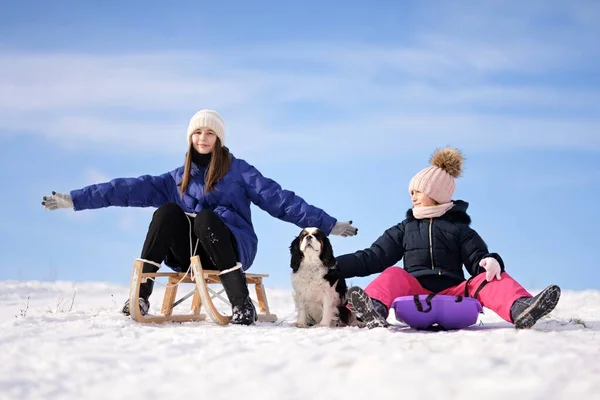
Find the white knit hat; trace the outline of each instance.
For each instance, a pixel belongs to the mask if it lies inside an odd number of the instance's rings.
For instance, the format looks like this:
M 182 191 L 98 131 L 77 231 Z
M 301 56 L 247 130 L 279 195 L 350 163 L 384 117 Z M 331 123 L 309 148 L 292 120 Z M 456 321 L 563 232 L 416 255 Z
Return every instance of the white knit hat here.
M 190 120 L 187 131 L 187 141 L 189 145 L 192 134 L 199 129 L 205 127 L 212 129 L 220 140 L 223 146 L 225 143 L 225 127 L 224 120 L 215 110 L 204 109 L 195 113 Z

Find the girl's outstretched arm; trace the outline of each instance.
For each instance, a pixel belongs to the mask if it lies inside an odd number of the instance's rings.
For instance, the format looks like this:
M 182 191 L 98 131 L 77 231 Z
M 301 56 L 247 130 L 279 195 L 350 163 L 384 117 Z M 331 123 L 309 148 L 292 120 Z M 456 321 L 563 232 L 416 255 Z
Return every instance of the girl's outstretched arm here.
M 387 229 L 369 248 L 337 257 L 337 265 L 343 278 L 362 277 L 382 272 L 387 268 L 394 265 L 400 261 L 404 254 L 403 242 L 404 232 L 404 224 L 400 223 Z
M 90 185 L 70 192 L 75 210 L 95 209 L 113 206 L 124 207 L 158 207 L 168 202 L 178 202 L 178 197 L 176 184 L 171 172 L 156 176 L 145 175 L 135 178 L 117 178 L 108 182 Z
M 281 220 L 292 223 L 302 228 L 311 227 L 317 227 L 327 235 L 329 235 L 337 220 L 321 209 L 307 203 L 304 199 L 297 195 L 292 191 L 283 189 L 277 182 L 264 176 L 254 167 L 240 159 L 240 165 L 242 178 L 249 196 L 252 202 L 272 216 Z

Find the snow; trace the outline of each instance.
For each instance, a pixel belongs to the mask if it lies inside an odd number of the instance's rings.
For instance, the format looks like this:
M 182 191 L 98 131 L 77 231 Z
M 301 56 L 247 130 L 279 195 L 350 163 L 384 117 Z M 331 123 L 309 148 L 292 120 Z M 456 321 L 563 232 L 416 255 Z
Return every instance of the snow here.
M 138 324 L 118 312 L 128 293 L 128 287 L 97 283 L 0 281 L 0 399 L 207 399 L 473 399 L 557 399 L 592 398 L 600 392 L 600 291 L 565 291 L 556 310 L 530 330 L 518 331 L 487 309 L 477 326 L 458 332 L 417 332 L 401 325 L 392 329 L 326 328 L 299 329 L 292 326 L 295 316 L 291 294 L 288 290 L 267 288 L 270 306 L 280 319 L 277 323 L 260 323 L 256 326 L 218 326 L 210 322 L 150 325 Z M 152 312 L 158 313 L 164 289 L 157 285 L 151 300 Z M 174 310 L 187 313 L 190 299 Z M 180 291 L 180 296 L 192 289 L 185 284 Z

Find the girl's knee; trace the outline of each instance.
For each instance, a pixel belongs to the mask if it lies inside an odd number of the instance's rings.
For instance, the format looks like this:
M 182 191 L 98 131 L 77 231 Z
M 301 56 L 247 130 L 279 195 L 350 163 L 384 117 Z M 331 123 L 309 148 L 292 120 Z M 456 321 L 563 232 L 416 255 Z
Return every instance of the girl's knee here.
M 406 277 L 407 273 L 403 268 L 397 267 L 389 267 L 383 271 L 372 283 L 376 285 L 382 285 L 380 284 L 387 285 L 393 283 L 402 282 L 406 281 Z
M 385 276 L 389 279 L 390 278 L 398 279 L 396 278 L 403 278 L 407 273 L 404 269 L 400 267 L 393 266 L 387 268 L 382 272 L 380 276 Z
M 209 227 L 214 225 L 219 218 L 213 211 L 209 210 L 203 210 L 196 214 L 194 222 L 194 228 L 195 232 L 199 233 L 207 230 Z
M 153 215 L 153 220 L 161 222 L 168 221 L 179 216 L 184 216 L 185 214 L 183 210 L 180 206 L 175 203 L 165 203 L 156 210 Z

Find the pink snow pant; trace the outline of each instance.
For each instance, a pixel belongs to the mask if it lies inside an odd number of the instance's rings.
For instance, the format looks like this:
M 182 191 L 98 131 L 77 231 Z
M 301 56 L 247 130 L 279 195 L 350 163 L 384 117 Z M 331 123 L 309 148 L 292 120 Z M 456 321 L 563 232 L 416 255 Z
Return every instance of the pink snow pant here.
M 418 280 L 400 267 L 390 267 L 385 270 L 365 288 L 365 292 L 372 298 L 380 301 L 389 308 L 395 299 L 402 296 L 423 295 L 430 294 L 430 291 L 422 287 Z M 483 306 L 493 311 L 506 321 L 513 323 L 509 310 L 516 299 L 533 296 L 504 271 L 500 280 L 495 279 L 487 283 L 478 294 L 477 298 Z M 444 290 L 437 294 L 456 296 L 465 294 L 465 287 L 467 280 L 457 285 Z M 468 292 L 471 297 L 485 279 L 485 272 L 476 276 L 468 282 Z

